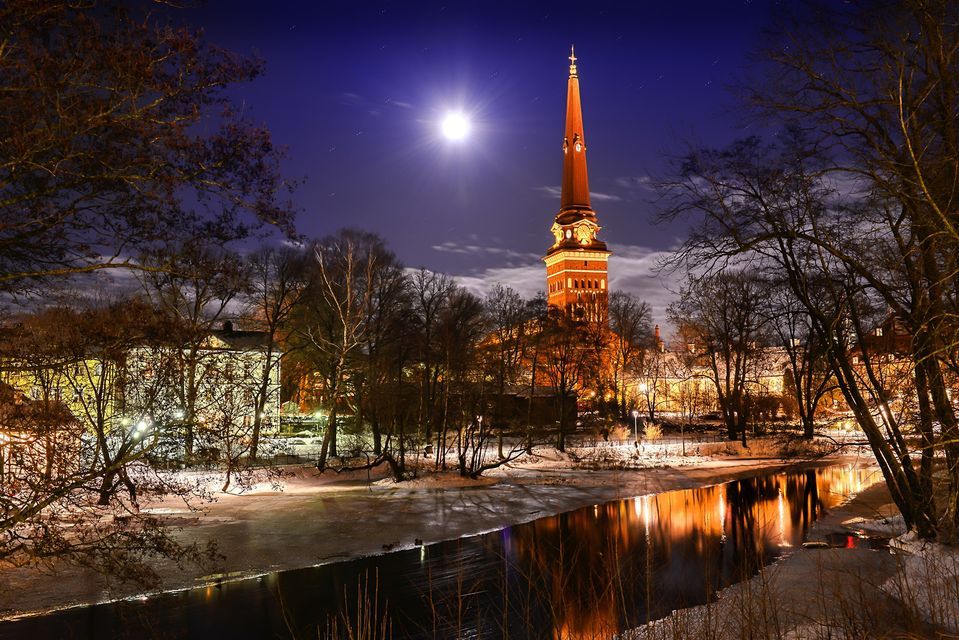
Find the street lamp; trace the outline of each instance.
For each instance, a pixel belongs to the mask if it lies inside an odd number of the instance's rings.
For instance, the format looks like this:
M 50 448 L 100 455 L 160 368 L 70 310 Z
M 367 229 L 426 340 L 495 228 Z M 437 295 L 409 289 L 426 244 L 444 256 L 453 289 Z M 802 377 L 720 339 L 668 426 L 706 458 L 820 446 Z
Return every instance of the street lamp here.
M 633 431 L 634 435 L 638 434 L 638 427 L 637 423 L 639 414 L 639 410 L 635 409 L 633 410 L 632 410 L 631 414 L 634 420 L 634 429 Z

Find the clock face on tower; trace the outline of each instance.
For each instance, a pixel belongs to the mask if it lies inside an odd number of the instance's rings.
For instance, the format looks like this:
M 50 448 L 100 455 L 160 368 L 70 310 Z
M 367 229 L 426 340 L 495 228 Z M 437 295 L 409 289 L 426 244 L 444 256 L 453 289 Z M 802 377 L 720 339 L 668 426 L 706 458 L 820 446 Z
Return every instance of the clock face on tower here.
M 588 225 L 582 225 L 576 228 L 576 235 L 577 239 L 580 243 L 585 245 L 590 243 L 592 239 L 592 231 Z

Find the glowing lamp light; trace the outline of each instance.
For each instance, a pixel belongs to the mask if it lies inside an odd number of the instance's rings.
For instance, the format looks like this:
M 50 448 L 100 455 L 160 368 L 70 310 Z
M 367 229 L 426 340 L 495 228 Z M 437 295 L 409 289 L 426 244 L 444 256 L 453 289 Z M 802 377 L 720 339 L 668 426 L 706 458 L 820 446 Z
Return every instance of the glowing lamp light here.
M 451 113 L 446 116 L 442 122 L 441 127 L 442 132 L 445 138 L 454 141 L 460 140 L 466 137 L 470 132 L 471 128 L 470 121 L 463 115 L 459 113 Z

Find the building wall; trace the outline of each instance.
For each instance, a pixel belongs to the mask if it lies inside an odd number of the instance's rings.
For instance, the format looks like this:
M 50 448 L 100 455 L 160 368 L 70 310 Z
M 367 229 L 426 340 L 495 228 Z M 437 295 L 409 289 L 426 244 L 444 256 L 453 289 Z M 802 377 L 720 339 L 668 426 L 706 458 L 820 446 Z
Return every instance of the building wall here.
M 608 255 L 597 252 L 564 250 L 546 257 L 548 304 L 569 313 L 575 309 L 584 309 L 585 319 L 598 320 L 605 317 L 605 311 L 608 306 Z
M 177 369 L 178 355 L 175 350 L 138 348 L 130 351 L 122 368 L 111 361 L 90 358 L 71 363 L 29 367 L 22 363 L 8 362 L 0 375 L 0 379 L 22 394 L 27 401 L 50 400 L 61 402 L 82 423 L 92 428 L 96 419 L 108 430 L 127 428 L 143 420 L 159 425 L 170 424 L 182 417 L 182 377 Z M 197 420 L 210 424 L 233 423 L 239 431 L 252 426 L 255 415 L 255 400 L 266 359 L 265 350 L 239 350 L 213 346 L 199 352 L 199 385 Z M 280 408 L 280 367 L 276 363 L 271 371 L 268 389 L 268 400 L 263 412 L 263 430 L 267 433 L 278 428 Z

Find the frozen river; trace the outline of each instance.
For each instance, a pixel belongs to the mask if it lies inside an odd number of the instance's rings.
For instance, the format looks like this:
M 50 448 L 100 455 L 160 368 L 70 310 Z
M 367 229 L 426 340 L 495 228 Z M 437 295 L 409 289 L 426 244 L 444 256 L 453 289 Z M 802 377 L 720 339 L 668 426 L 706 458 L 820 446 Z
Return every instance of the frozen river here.
M 390 633 L 361 635 L 370 638 L 601 638 L 666 615 L 673 609 L 704 603 L 720 587 L 741 580 L 802 542 L 810 526 L 822 513 L 882 479 L 874 471 L 849 464 L 794 472 L 770 474 L 697 489 L 680 490 L 605 503 L 479 535 L 398 552 L 310 568 L 273 573 L 257 578 L 128 601 L 79 608 L 0 625 L 0 638 L 310 638 L 355 637 L 358 625 L 386 626 Z M 355 523 L 356 536 L 369 535 L 361 519 Z M 835 544 L 857 544 L 852 536 Z

